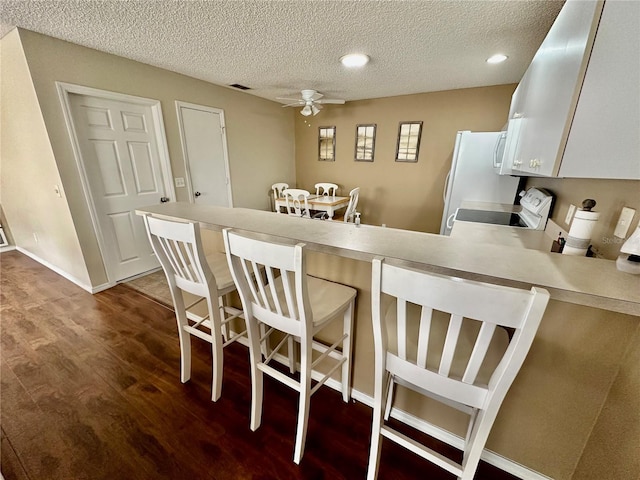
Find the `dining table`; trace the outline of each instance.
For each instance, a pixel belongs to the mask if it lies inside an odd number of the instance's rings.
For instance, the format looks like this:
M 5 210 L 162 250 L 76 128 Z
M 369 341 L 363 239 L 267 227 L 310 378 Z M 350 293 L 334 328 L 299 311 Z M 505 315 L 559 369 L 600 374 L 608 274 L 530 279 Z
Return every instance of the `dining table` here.
M 329 218 L 333 218 L 335 212 L 340 209 L 348 206 L 350 197 L 335 196 L 327 195 L 315 195 L 313 194 L 306 198 L 310 210 L 326 212 Z M 286 208 L 286 200 L 283 196 L 275 199 L 275 207 L 278 212 L 283 208 Z

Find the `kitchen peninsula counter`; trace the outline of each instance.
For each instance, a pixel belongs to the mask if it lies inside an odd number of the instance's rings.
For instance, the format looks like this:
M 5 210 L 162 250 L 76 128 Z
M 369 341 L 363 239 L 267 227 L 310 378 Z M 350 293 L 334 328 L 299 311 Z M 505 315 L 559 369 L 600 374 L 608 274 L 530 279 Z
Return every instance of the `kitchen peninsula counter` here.
M 365 225 L 303 219 L 275 213 L 250 209 L 215 207 L 176 202 L 142 208 L 137 213 L 159 215 L 167 218 L 197 221 L 207 228 L 218 230 L 228 227 L 278 237 L 287 242 L 304 242 L 312 250 L 368 262 L 377 255 L 397 259 L 408 266 L 469 279 L 525 288 L 539 286 L 547 289 L 553 299 L 571 303 L 640 316 L 640 277 L 617 271 L 612 260 L 566 256 L 508 246 L 475 243 L 472 238 L 454 238 L 419 232 Z
M 409 266 L 465 278 L 527 288 L 533 285 L 547 288 L 552 296 L 527 358 L 501 408 L 482 458 L 520 478 L 572 480 L 583 459 L 606 453 L 611 461 L 625 465 L 633 462 L 625 455 L 640 436 L 640 424 L 637 420 L 637 382 L 627 380 L 639 378 L 637 357 L 640 353 L 640 278 L 617 271 L 612 261 L 571 257 L 523 248 L 477 243 L 471 235 L 455 238 L 395 229 L 298 218 L 265 211 L 211 207 L 182 203 L 169 203 L 140 209 L 138 213 L 202 222 L 205 248 L 221 248 L 220 230 L 225 227 L 273 236 L 284 242 L 303 242 L 308 246 L 307 269 L 309 274 L 357 288 L 353 374 L 353 399 L 372 406 L 374 356 L 371 317 L 371 259 L 378 255 L 398 259 Z M 466 432 L 466 416 L 459 412 L 439 407 L 433 402 L 399 388 L 392 415 L 411 420 L 417 427 L 424 420 L 443 427 L 462 438 Z

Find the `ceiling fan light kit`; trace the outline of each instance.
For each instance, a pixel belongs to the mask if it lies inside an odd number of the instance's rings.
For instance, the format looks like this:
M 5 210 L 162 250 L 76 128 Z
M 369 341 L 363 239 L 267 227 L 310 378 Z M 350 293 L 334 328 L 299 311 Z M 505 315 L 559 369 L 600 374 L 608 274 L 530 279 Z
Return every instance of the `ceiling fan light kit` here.
M 308 116 L 311 115 L 315 116 L 316 115 L 320 112 L 321 108 L 320 106 L 317 106 L 313 104 L 309 105 L 305 105 L 303 109 L 302 109 L 300 113 L 304 116 Z

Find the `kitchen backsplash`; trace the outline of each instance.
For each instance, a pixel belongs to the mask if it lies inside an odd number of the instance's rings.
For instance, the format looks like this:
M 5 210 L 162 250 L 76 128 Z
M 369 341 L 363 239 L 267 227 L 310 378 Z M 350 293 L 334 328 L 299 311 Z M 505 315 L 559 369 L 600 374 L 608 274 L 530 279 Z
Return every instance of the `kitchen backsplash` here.
M 580 209 L 583 200 L 590 198 L 596 200 L 597 204 L 594 210 L 600 212 L 600 217 L 592 235 L 592 244 L 594 248 L 602 257 L 613 260 L 618 256 L 620 248 L 624 240 L 614 237 L 613 233 L 623 207 L 629 207 L 635 209 L 636 213 L 627 234 L 628 238 L 637 226 L 640 215 L 640 180 L 581 179 L 529 177 L 526 187 L 541 187 L 549 190 L 556 195 L 556 201 L 551 216 L 554 221 L 564 229 L 569 230 L 569 225 L 564 222 L 571 203 Z

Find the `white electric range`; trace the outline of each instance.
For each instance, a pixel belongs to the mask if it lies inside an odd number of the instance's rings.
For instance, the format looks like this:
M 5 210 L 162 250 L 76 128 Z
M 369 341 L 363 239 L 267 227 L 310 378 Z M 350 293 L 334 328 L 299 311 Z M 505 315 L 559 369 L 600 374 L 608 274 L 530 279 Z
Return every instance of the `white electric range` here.
M 454 222 L 465 222 L 480 223 L 513 227 L 525 228 L 537 230 L 544 230 L 554 201 L 554 195 L 545 189 L 534 187 L 522 192 L 520 201 L 521 211 L 513 212 L 484 209 L 458 208 L 453 219 Z

